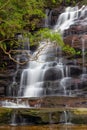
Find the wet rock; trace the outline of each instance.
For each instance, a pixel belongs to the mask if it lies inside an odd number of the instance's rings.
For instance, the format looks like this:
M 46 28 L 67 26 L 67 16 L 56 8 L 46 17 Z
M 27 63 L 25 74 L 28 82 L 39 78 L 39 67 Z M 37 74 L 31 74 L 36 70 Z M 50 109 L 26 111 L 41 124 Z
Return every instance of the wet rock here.
M 41 68 L 44 69 L 45 69 L 49 67 L 55 67 L 57 64 L 57 62 L 55 61 L 51 62 L 46 62 L 46 64 L 43 64 L 45 65 Z
M 78 75 L 82 74 L 82 69 L 80 67 L 76 66 L 70 66 L 70 76 L 80 76 Z
M 51 26 L 55 25 L 57 21 L 59 14 L 60 14 L 58 9 L 54 9 L 53 11 L 52 9 L 51 16 Z
M 12 82 L 14 74 L 14 72 L 9 71 L 11 72 L 7 71 L 2 71 L 0 74 L 0 96 L 6 96 L 7 94 L 8 87 Z
M 72 115 L 72 120 L 71 118 L 72 123 L 77 124 L 87 124 L 87 109 L 83 108 L 79 108 L 75 110 L 73 110 Z
M 49 81 L 52 80 L 50 81 L 56 80 L 62 78 L 62 73 L 60 69 L 52 68 L 50 68 L 45 72 L 44 81 Z
M 11 114 L 12 109 L 8 108 L 10 109 L 6 108 L 8 109 L 2 108 L 0 108 L 0 124 L 9 124 L 10 120 Z
M 68 123 L 81 124 L 86 124 L 87 122 L 87 109 L 85 108 L 64 108 L 66 109 L 62 108 L 50 108 L 50 109 L 48 108 L 44 109 L 46 108 L 38 109 L 26 109 L 20 108 L 22 109 L 5 108 L 0 108 L 0 124 L 3 124 L 7 125 L 5 124 L 15 125 L 28 124 L 26 125 L 33 124 L 53 124 L 62 123 L 66 123 L 70 122 Z
M 74 35 L 70 35 L 64 38 L 64 43 L 70 45 L 72 47 L 76 48 L 80 48 L 81 50 L 82 45 L 81 47 L 81 42 L 79 36 L 75 34 Z

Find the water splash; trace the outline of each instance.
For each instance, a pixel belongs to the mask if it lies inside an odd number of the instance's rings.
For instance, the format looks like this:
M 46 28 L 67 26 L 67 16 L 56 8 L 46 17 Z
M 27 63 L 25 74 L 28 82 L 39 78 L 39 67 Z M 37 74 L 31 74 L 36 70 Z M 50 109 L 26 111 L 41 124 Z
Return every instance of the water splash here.
M 22 101 L 22 99 L 17 99 L 15 102 L 14 100 L 12 101 L 6 100 L 1 102 L 1 106 L 3 107 L 10 108 L 30 108 L 30 106 L 28 102 L 29 101 Z

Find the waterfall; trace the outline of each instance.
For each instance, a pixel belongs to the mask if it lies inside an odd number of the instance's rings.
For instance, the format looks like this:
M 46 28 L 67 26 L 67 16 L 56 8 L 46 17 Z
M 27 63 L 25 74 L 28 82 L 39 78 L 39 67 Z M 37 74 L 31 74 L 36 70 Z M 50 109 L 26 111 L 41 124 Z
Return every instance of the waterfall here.
M 54 47 L 54 43 L 44 41 L 42 42 L 41 42 L 37 50 L 33 53 L 32 58 L 33 56 L 34 61 L 29 61 L 29 63 L 26 69 L 23 70 L 20 81 L 20 87 L 18 92 L 18 96 L 29 97 L 38 97 L 50 95 L 61 95 L 61 94 L 65 96 L 72 96 L 72 92 L 73 90 L 71 88 L 73 84 L 72 82 L 74 81 L 72 76 L 71 75 L 71 70 L 70 66 L 67 65 L 64 60 L 65 60 L 63 57 L 63 53 L 61 47 Z M 57 23 L 54 27 L 53 32 L 59 32 L 64 35 L 64 31 L 72 27 L 73 25 L 76 26 L 80 23 L 80 25 L 84 25 L 83 24 L 87 25 L 87 21 L 86 17 L 87 13 L 87 8 L 86 6 L 82 6 L 82 8 L 80 8 L 78 6 L 74 7 L 70 7 L 66 8 L 65 12 L 60 15 L 57 21 Z M 45 23 L 45 27 L 47 27 L 49 26 L 50 16 L 52 12 L 48 9 L 46 9 L 46 16 Z M 85 47 L 85 42 L 82 38 L 82 55 L 83 65 L 83 69 L 84 71 L 85 55 L 84 49 Z M 73 47 L 74 45 L 74 41 L 72 38 L 71 43 Z M 74 89 L 77 89 L 79 85 L 75 84 L 76 88 Z M 56 83 L 56 87 L 54 89 L 53 85 L 54 87 Z M 76 65 L 76 60 L 74 60 L 75 62 Z
M 57 21 L 57 23 L 54 27 L 54 30 L 57 32 L 58 31 L 63 34 L 64 30 L 70 29 L 69 28 L 70 26 L 74 24 L 79 24 L 77 23 L 82 21 L 81 25 L 82 23 L 83 25 L 83 19 L 80 18 L 85 17 L 86 17 L 85 14 L 86 16 L 87 7 L 85 6 L 81 6 L 83 7 L 79 9 L 77 5 L 76 7 L 70 7 L 66 8 L 65 12 L 60 15 Z M 86 18 L 85 19 L 86 21 Z
M 86 73 L 85 62 L 85 39 L 82 38 L 81 40 L 82 42 L 82 63 L 83 69 L 83 73 Z
M 35 96 L 33 97 L 41 96 L 41 94 L 43 90 L 42 86 L 43 84 L 44 83 L 40 82 L 43 81 L 43 70 L 41 70 L 42 65 L 40 66 L 39 66 L 35 68 L 27 70 L 27 74 L 28 72 L 27 76 L 28 74 L 27 80 L 28 78 L 27 83 L 26 87 L 27 87 L 25 91 L 24 96 L 31 97 Z M 42 77 L 41 75 L 42 73 Z M 38 80 L 42 80 L 40 81 Z
M 45 23 L 44 27 L 50 27 L 51 29 L 52 25 L 52 22 L 51 24 L 52 20 L 52 14 L 53 10 L 47 9 L 46 9 L 45 13 L 46 11 Z
M 21 34 L 19 34 L 15 37 L 17 37 L 19 44 L 19 45 L 18 49 L 20 53 L 16 54 L 16 56 L 14 57 L 16 60 L 17 61 L 16 66 L 16 70 L 14 74 L 12 84 L 9 85 L 9 89 L 7 93 L 8 93 L 9 96 L 16 96 L 18 92 L 17 93 L 18 88 L 18 84 L 16 80 L 16 77 L 20 68 L 20 65 L 19 66 L 18 61 L 20 63 L 22 59 L 24 62 L 26 60 L 25 53 L 21 52 L 23 51 L 20 52 L 20 50 L 24 50 L 29 51 L 30 49 L 29 42 L 29 38 L 25 37 Z M 15 50 L 14 49 L 14 51 L 15 51 Z
M 16 79 L 17 74 L 20 66 L 18 65 L 20 64 L 16 64 L 16 70 L 14 74 L 12 84 L 9 85 L 7 94 L 10 96 L 16 96 L 17 94 L 17 87 L 18 85 Z M 16 61 L 19 62 L 20 58 L 20 56 L 18 55 L 16 55 Z
M 40 55 L 37 59 L 37 61 L 30 61 L 29 64 L 28 68 L 23 70 L 21 77 L 20 85 L 20 89 L 18 93 L 19 96 L 30 97 L 36 97 L 44 95 L 44 91 L 43 87 L 44 81 L 44 76 L 47 70 L 48 72 L 49 68 L 52 68 L 51 64 L 55 63 L 54 62 L 55 58 L 54 51 L 54 48 L 51 48 L 49 44 L 48 45 L 48 46 L 45 44 L 48 44 L 46 43 L 43 44 L 45 45 L 41 45 L 40 48 L 44 46 L 46 45 L 46 49 L 43 49 Z M 52 56 L 54 59 L 53 61 L 51 61 L 47 62 L 47 59 L 51 60 Z M 39 49 L 37 49 L 37 50 L 33 55 L 33 56 L 37 54 Z
M 12 126 L 16 126 L 17 124 L 17 120 L 15 119 L 17 119 L 15 111 L 14 111 L 11 116 L 11 124 Z
M 72 83 L 72 78 L 70 77 L 65 77 L 61 79 L 60 84 L 62 88 L 61 89 L 63 88 L 64 94 L 66 97 L 67 95 L 71 96 L 71 88 L 70 90 Z M 68 94 L 67 92 L 67 87 L 69 90 Z
M 66 125 L 68 121 L 68 119 L 67 112 L 65 110 L 64 113 L 64 121 Z
M 30 61 L 29 64 L 28 68 L 23 70 L 21 78 L 20 87 L 20 89 L 18 93 L 19 96 L 23 96 L 24 95 L 26 97 L 36 97 L 41 96 L 41 93 L 43 93 L 43 87 L 42 89 L 43 81 L 42 83 L 43 79 L 43 74 L 44 72 L 42 68 L 44 64 L 45 63 L 41 63 L 38 61 Z M 40 55 L 39 59 L 37 60 L 42 59 L 46 57 Z M 32 55 L 34 55 L 39 52 L 36 52 Z M 23 92 L 24 90 L 24 94 Z
M 65 109 L 61 115 L 60 120 L 61 123 L 67 124 L 68 122 L 68 117 L 69 119 L 67 111 Z
M 49 9 L 46 9 L 46 13 L 45 22 L 45 27 L 49 27 Z
M 71 118 L 71 113 L 68 111 L 64 110 L 61 115 L 60 118 L 60 122 L 66 124 L 66 125 L 71 124 L 73 124 L 71 122 L 72 116 Z

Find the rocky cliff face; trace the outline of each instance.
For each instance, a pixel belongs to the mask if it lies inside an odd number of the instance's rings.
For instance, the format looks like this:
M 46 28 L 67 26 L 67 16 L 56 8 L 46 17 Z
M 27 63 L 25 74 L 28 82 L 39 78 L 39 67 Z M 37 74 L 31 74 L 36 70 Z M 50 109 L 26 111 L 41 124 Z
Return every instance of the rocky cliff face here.
M 70 70 L 70 75 L 74 77 L 76 77 L 80 75 L 78 74 L 82 74 L 83 68 L 84 67 L 86 69 L 85 67 L 87 66 L 87 57 L 86 59 L 87 52 L 86 54 L 87 48 L 87 25 L 85 19 L 83 22 L 83 17 L 81 17 L 81 18 L 77 23 L 72 25 L 67 29 L 64 32 L 63 37 L 64 43 L 70 45 L 72 47 L 74 47 L 77 52 L 73 57 L 68 55 L 64 53 L 62 56 L 66 58 L 66 61 L 65 61 L 68 66 L 68 67 Z M 17 83 L 16 85 L 15 83 L 14 86 L 15 88 L 12 90 L 16 91 L 14 93 L 13 95 L 17 95 L 16 94 L 17 89 L 15 90 L 15 89 L 18 86 L 19 87 L 20 76 L 22 71 L 23 66 L 20 66 L 18 72 L 17 69 L 17 64 L 13 62 L 6 56 L 3 57 L 3 53 L 1 51 L 0 62 L 0 68 L 1 66 L 0 75 L 0 96 L 4 96 L 9 95 L 7 91 L 8 91 L 9 86 L 13 84 L 12 83 L 14 80 L 14 76 Z M 39 28 L 46 26 L 45 27 L 53 28 L 53 27 L 56 23 L 59 16 L 64 10 L 64 7 L 61 6 L 60 8 L 51 9 L 47 9 L 47 17 L 45 25 L 44 26 L 44 22 L 41 23 L 39 27 L 38 25 Z M 45 75 L 45 79 L 43 79 L 47 82 L 48 79 L 52 80 L 52 81 L 59 77 L 60 80 L 61 75 L 59 75 L 59 71 L 57 70 L 56 72 L 55 70 L 51 68 L 52 69 L 47 71 Z M 81 90 L 83 86 L 84 85 L 85 90 L 87 85 L 86 80 L 87 78 L 85 74 L 85 81 L 84 82 L 80 82 L 80 80 L 78 80 L 78 78 L 72 82 L 78 82 Z M 55 84 L 55 85 L 59 83 L 57 82 L 53 83 Z M 50 90 L 47 88 L 48 94 Z M 73 86 L 72 84 L 72 88 L 73 90 Z M 78 67 L 73 67 L 76 66 Z
M 10 60 L 8 56 L 7 56 L 0 50 L 1 55 L 0 56 L 0 96 L 2 96 L 6 95 L 7 91 L 6 93 L 7 88 L 10 84 L 12 81 L 13 75 L 14 77 L 15 67 L 15 63 L 14 63 Z

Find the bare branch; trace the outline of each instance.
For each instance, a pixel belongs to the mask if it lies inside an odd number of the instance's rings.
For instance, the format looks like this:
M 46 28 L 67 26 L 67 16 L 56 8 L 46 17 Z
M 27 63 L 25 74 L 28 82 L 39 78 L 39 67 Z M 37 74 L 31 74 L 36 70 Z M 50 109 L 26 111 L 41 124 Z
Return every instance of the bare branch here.
M 45 44 L 41 47 L 40 47 L 37 49 L 37 53 L 34 55 L 32 55 L 28 52 L 30 51 L 24 50 L 10 50 L 7 52 L 1 45 L 0 47 L 7 56 L 8 54 L 8 56 L 10 59 L 11 60 L 16 63 L 22 65 L 23 65 L 29 62 L 30 61 L 32 61 L 43 62 L 38 60 L 39 56 L 40 56 L 44 54 L 44 50 L 48 47 L 47 46 L 51 47 L 55 47 L 56 45 L 57 44 L 52 44 L 52 43 L 47 41 L 46 44 Z M 14 57 L 13 59 L 12 54 L 16 53 L 15 54 L 19 53 L 23 53 L 24 54 L 25 52 L 27 59 L 27 61 L 22 61 L 24 62 L 17 61 Z M 5 40 L 1 40 L 3 41 L 7 40 L 6 38 Z M 45 53 L 46 55 L 46 52 Z M 48 52 L 47 51 L 47 53 L 48 53 Z

